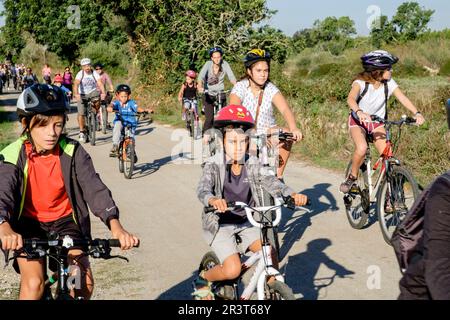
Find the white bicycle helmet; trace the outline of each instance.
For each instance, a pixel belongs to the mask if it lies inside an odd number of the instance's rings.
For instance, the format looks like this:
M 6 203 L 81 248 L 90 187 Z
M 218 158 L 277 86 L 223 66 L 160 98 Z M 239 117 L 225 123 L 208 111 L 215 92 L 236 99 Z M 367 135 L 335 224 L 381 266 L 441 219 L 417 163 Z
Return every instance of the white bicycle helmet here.
M 88 58 L 83 58 L 82 60 L 81 58 L 80 65 L 82 66 L 86 65 L 90 65 L 91 64 L 91 60 Z

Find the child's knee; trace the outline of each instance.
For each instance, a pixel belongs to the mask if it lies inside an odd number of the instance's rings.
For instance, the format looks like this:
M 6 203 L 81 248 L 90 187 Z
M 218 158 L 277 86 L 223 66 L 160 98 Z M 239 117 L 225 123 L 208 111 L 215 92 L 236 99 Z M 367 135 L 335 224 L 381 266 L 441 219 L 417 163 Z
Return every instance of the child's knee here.
M 357 145 L 355 151 L 355 153 L 359 156 L 365 156 L 365 155 L 367 151 L 368 146 L 365 144 L 360 144 L 362 145 Z
M 21 283 L 21 290 L 25 290 L 29 293 L 35 293 L 41 295 L 43 294 L 44 290 L 44 286 L 45 282 L 43 277 L 34 275 L 35 276 L 23 276 L 22 274 Z
M 239 258 L 238 260 L 226 263 L 223 264 L 222 271 L 225 278 L 224 280 L 231 280 L 235 279 L 240 276 L 241 270 L 241 264 Z

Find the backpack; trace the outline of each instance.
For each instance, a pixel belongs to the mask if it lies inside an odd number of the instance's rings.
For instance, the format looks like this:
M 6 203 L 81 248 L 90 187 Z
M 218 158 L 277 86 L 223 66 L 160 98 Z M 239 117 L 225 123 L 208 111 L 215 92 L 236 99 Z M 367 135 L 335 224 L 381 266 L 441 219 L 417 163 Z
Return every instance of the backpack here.
M 385 118 L 387 121 L 388 117 L 388 109 L 389 91 L 387 81 L 384 81 L 384 88 L 385 98 L 386 114 Z M 365 87 L 363 91 L 359 96 L 356 101 L 359 106 L 359 104 L 360 102 L 367 93 L 369 88 L 370 83 L 369 82 L 365 82 Z
M 409 265 L 411 265 L 423 256 L 423 233 L 425 217 L 425 212 L 427 201 L 430 195 L 430 191 L 438 179 L 447 179 L 450 183 L 450 171 L 439 177 L 425 189 L 416 201 L 403 221 L 398 225 L 391 238 L 391 243 L 393 247 L 402 273 L 406 271 Z
M 425 208 L 431 186 L 431 184 L 419 197 L 414 204 L 403 221 L 396 228 L 391 238 L 391 244 L 393 247 L 399 264 L 400 270 L 403 274 L 407 269 L 409 264 L 410 264 L 418 258 L 422 257 L 422 249 L 423 249 L 421 241 L 423 236 L 423 232 L 425 213 Z

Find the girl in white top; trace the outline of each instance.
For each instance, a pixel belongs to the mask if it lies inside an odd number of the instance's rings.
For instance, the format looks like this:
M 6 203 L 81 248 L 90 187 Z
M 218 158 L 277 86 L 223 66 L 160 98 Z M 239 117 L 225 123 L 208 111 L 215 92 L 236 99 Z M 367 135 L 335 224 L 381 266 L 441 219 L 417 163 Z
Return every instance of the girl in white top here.
M 256 122 L 256 128 L 258 133 L 268 133 L 272 130 L 277 128 L 273 112 L 273 106 L 275 106 L 283 116 L 288 126 L 283 131 L 292 133 L 296 142 L 302 140 L 303 136 L 301 132 L 297 127 L 294 115 L 286 100 L 277 87 L 269 81 L 270 69 L 270 56 L 266 51 L 259 49 L 253 49 L 245 56 L 244 63 L 246 70 L 246 74 L 243 80 L 239 81 L 234 87 L 230 95 L 230 105 L 242 105 L 249 110 Z M 281 179 L 290 154 L 292 143 L 286 142 L 279 146 L 279 166 L 277 170 L 277 176 Z
M 352 160 L 352 169 L 350 174 L 346 181 L 341 184 L 340 191 L 344 193 L 348 193 L 357 177 L 359 169 L 363 162 L 368 147 L 366 141 L 366 135 L 370 133 L 373 137 L 375 146 L 380 154 L 383 152 L 386 146 L 386 133 L 384 125 L 372 122 L 371 115 L 376 115 L 382 118 L 386 117 L 386 105 L 387 101 L 392 94 L 396 97 L 402 105 L 413 113 L 416 120 L 417 125 L 421 125 L 426 121 L 411 101 L 406 97 L 392 78 L 392 65 L 398 62 L 398 58 L 385 51 L 378 50 L 369 53 L 361 57 L 364 71 L 358 75 L 353 83 L 347 102 L 352 111 L 348 121 L 349 125 L 350 134 L 355 145 L 355 150 Z M 366 91 L 366 83 L 369 84 Z M 386 98 L 386 86 L 387 88 L 387 100 Z

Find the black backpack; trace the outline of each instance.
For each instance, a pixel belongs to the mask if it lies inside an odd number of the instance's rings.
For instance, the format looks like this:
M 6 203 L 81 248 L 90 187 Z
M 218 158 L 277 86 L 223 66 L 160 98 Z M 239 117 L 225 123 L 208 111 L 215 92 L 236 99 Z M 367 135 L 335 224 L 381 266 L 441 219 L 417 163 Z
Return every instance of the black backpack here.
M 430 194 L 430 190 L 434 184 L 433 182 L 425 189 L 416 201 L 403 221 L 398 225 L 391 238 L 391 243 L 393 247 L 402 273 L 406 271 L 409 265 L 413 264 L 414 262 L 423 257 L 423 234 L 425 215 L 425 208 Z M 450 171 L 438 178 L 450 180 Z

